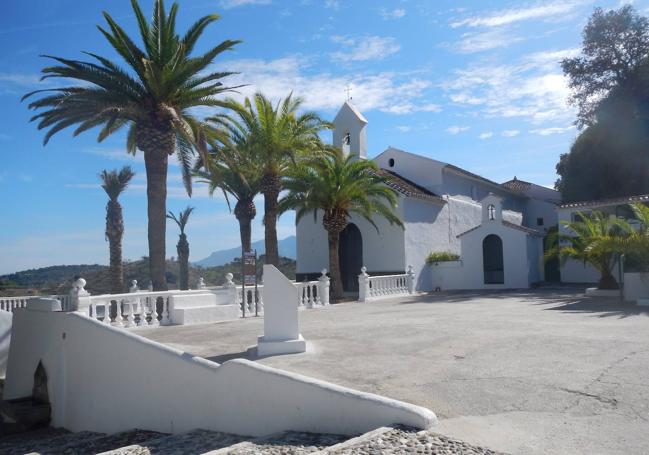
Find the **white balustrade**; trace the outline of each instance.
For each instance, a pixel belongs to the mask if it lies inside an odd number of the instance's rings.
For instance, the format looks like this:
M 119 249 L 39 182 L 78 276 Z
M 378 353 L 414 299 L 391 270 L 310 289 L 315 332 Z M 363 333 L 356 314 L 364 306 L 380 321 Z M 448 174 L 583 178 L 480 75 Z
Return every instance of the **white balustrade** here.
M 408 271 L 403 274 L 376 276 L 368 276 L 366 267 L 362 267 L 359 277 L 359 301 L 362 302 L 388 297 L 406 295 L 415 293 L 415 276 L 412 266 L 408 266 Z
M 40 297 L 55 298 L 61 302 L 61 306 L 63 311 L 69 311 L 71 303 L 71 299 L 70 295 L 49 295 L 39 296 L 33 295 L 35 296 L 22 296 L 0 297 L 0 311 L 4 311 L 11 312 L 18 308 L 25 308 L 27 304 L 27 300 L 34 298 Z

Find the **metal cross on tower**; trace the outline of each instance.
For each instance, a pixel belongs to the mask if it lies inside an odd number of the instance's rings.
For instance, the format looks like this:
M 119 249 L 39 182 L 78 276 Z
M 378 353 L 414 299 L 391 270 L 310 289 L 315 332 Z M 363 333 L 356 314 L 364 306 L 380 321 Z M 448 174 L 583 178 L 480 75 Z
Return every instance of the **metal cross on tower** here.
M 345 91 L 347 95 L 347 101 L 350 101 L 351 99 L 351 98 L 350 94 L 352 90 L 350 86 L 348 84 L 345 89 Z

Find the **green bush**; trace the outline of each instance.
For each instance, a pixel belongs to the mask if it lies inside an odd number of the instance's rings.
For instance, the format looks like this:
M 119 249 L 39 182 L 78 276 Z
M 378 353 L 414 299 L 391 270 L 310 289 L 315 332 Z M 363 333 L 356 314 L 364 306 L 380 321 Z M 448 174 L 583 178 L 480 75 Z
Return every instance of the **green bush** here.
M 460 259 L 460 256 L 454 253 L 448 252 L 431 252 L 428 256 L 426 260 L 427 264 L 431 264 L 435 263 L 442 262 L 456 261 Z

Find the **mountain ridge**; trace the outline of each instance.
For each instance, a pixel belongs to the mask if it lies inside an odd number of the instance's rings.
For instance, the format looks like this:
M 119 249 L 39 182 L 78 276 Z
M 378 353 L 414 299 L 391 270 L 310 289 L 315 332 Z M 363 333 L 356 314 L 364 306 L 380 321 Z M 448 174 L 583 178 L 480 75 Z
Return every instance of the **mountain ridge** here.
M 214 251 L 207 257 L 198 261 L 193 261 L 192 265 L 199 267 L 211 267 L 223 265 L 232 262 L 235 258 L 239 258 L 241 254 L 241 245 L 228 249 Z M 278 241 L 278 247 L 280 256 L 292 259 L 296 259 L 296 236 L 293 235 L 285 238 Z M 258 255 L 261 255 L 265 253 L 265 240 L 260 240 L 252 243 L 252 249 L 257 251 Z

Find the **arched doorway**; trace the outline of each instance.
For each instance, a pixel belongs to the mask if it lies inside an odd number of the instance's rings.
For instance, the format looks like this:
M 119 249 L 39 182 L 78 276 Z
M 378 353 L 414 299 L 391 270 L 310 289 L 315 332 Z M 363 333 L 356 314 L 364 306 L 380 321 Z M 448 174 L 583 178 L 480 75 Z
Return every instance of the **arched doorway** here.
M 483 260 L 484 284 L 504 284 L 504 271 L 503 248 L 502 240 L 498 235 L 490 234 L 483 239 Z
M 340 235 L 339 250 L 339 257 L 343 290 L 346 292 L 358 292 L 358 276 L 363 265 L 363 259 L 362 236 L 360 231 L 355 224 L 349 223 Z

